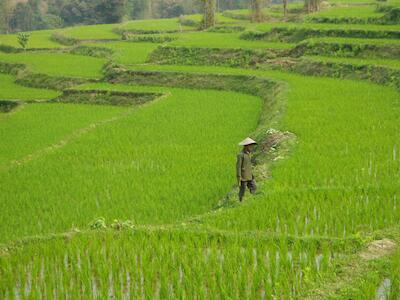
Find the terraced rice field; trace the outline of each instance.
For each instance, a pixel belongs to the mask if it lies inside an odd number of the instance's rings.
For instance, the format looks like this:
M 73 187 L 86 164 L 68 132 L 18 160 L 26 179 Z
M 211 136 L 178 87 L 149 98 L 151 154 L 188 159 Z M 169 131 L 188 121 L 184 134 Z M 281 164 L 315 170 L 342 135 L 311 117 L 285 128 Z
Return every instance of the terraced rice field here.
M 306 33 L 298 42 L 243 39 L 243 33 L 256 30 L 267 31 L 277 27 L 304 29 L 361 29 L 366 31 L 400 31 L 399 25 L 354 24 L 320 24 L 283 22 L 256 24 L 223 16 L 218 26 L 238 26 L 238 31 L 197 31 L 195 27 L 181 26 L 177 19 L 145 20 L 109 25 L 85 26 L 33 33 L 29 47 L 42 49 L 0 54 L 0 299 L 271 299 L 397 299 L 399 295 L 399 249 L 400 132 L 398 128 L 400 105 L 396 38 L 365 36 L 309 39 Z M 254 174 L 259 189 L 255 195 L 246 195 L 242 204 L 238 202 L 235 181 L 235 162 L 239 141 L 248 135 L 260 142 L 255 151 Z M 355 55 L 351 58 L 327 53 L 312 56 L 296 52 L 303 43 L 316 46 L 318 42 L 367 45 L 370 49 L 390 45 L 389 59 L 380 59 L 371 52 L 361 57 L 355 48 L 346 49 Z M 186 49 L 184 63 L 166 64 L 165 51 L 150 62 L 149 57 L 157 48 Z M 50 39 L 54 31 L 81 41 L 78 55 L 76 45 L 63 46 Z M 140 41 L 122 40 L 122 31 L 128 31 L 135 36 L 158 37 Z M 14 36 L 0 36 L 0 43 L 18 48 Z M 351 11 L 335 8 L 338 17 L 349 17 Z M 323 68 L 314 61 L 331 63 Z M 197 14 L 186 19 L 200 20 Z M 175 39 L 161 41 L 166 35 Z M 278 8 L 270 7 L 279 17 Z M 301 62 L 301 71 L 294 66 Z M 218 58 L 219 66 L 212 64 Z

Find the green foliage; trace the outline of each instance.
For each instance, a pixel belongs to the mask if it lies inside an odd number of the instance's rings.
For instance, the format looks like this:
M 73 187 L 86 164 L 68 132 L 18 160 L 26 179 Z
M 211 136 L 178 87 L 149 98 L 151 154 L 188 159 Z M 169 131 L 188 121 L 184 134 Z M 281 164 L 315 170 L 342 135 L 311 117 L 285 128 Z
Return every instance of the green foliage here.
M 40 73 L 48 75 L 59 76 L 89 78 L 100 78 L 102 75 L 102 67 L 105 60 L 100 58 L 90 57 L 65 53 L 49 52 L 35 52 L 28 55 L 23 53 L 11 54 L 6 54 L 0 53 L 0 61 L 11 63 L 25 64 L 32 73 Z
M 178 38 L 170 43 L 168 44 L 171 46 L 195 47 L 214 48 L 243 48 L 268 49 L 272 48 L 277 49 L 283 49 L 290 48 L 295 45 L 287 43 L 282 43 L 263 41 L 244 40 L 240 38 L 241 32 L 226 33 L 214 32 L 202 31 L 200 32 L 193 32 L 181 34 L 175 34 Z
M 70 51 L 70 53 L 78 55 L 83 55 L 101 58 L 106 58 L 111 56 L 114 52 L 112 49 L 104 47 L 100 47 L 92 46 L 81 45 L 73 48 Z
M 208 64 L 229 66 L 236 67 L 254 67 L 260 64 L 266 63 L 268 60 L 279 57 L 287 56 L 288 52 L 287 50 L 275 49 L 268 49 L 264 50 L 258 49 L 231 49 L 209 48 L 175 47 L 161 46 L 151 53 L 148 60 L 149 62 L 163 64 L 203 65 Z
M 400 31 L 388 30 L 380 30 L 358 29 L 314 29 L 303 27 L 305 28 L 283 27 L 275 27 L 267 32 L 263 32 L 249 31 L 242 34 L 240 38 L 247 40 L 260 40 L 264 39 L 268 40 L 286 42 L 298 42 L 307 38 L 318 37 L 343 37 L 366 38 L 375 38 L 396 39 L 400 39 Z
M 114 54 L 112 55 L 112 59 L 119 63 L 124 64 L 132 64 L 145 63 L 146 60 L 149 54 L 157 47 L 157 43 L 132 43 L 128 41 L 120 41 L 116 42 L 109 42 L 103 43 L 85 44 L 88 46 L 107 48 L 111 49 Z
M 89 24 L 116 23 L 120 21 L 124 13 L 123 8 L 124 10 L 125 1 L 121 0 L 107 0 L 109 1 L 101 0 L 90 1 L 86 0 L 69 0 L 64 3 L 60 12 L 60 16 L 64 21 L 66 25 L 81 24 Z
M 15 77 L 10 75 L 0 74 L 0 81 L 1 85 L 0 94 L 0 100 L 20 100 L 24 101 L 31 100 L 46 100 L 56 97 L 60 94 L 53 90 L 49 90 L 47 86 L 46 89 L 38 89 L 27 87 L 22 86 L 15 83 Z
M 299 44 L 291 51 L 292 55 L 300 56 L 301 55 L 321 55 L 339 57 L 349 57 L 372 58 L 395 59 L 400 57 L 400 44 L 392 43 L 394 44 L 384 43 L 368 43 L 368 40 L 360 43 L 356 41 L 318 41 L 309 40 Z
M 245 27 L 241 26 L 227 26 L 217 25 L 219 26 L 215 26 L 208 29 L 209 32 L 214 32 L 227 33 L 240 32 L 245 30 Z
M 400 89 L 400 70 L 388 66 L 380 65 L 345 62 L 336 61 L 327 59 L 310 59 L 304 58 L 297 60 L 292 60 L 288 63 L 280 62 L 279 61 L 271 65 L 273 68 L 282 69 L 306 75 L 315 75 L 322 76 L 368 80 L 378 84 L 389 85 Z
M 200 3 L 202 4 L 202 9 L 203 17 L 201 21 L 200 26 L 203 30 L 208 28 L 216 25 L 216 4 L 217 4 L 216 0 L 204 0 Z
M 0 100 L 0 113 L 7 113 L 13 110 L 17 107 L 18 107 L 19 103 L 15 101 L 4 100 Z
M 140 42 L 157 43 L 161 43 L 170 42 L 178 38 L 174 36 L 162 35 L 152 35 L 148 34 L 144 35 L 128 33 L 124 32 L 122 36 L 122 40 L 126 40 L 130 42 Z
M 322 254 L 314 242 L 292 242 L 284 239 L 273 241 L 256 236 L 233 237 L 217 234 L 179 230 L 172 232 L 149 232 L 131 229 L 131 224 L 118 221 L 114 222 L 114 228 L 107 230 L 104 217 L 91 224 L 94 230 L 84 235 L 78 233 L 64 238 L 60 237 L 41 243 L 35 242 L 27 244 L 23 249 L 12 250 L 12 256 L 0 257 L 0 265 L 5 271 L 0 280 L 0 297 L 13 292 L 24 293 L 28 296 L 37 294 L 42 290 L 56 290 L 57 296 L 64 298 L 67 294 L 85 298 L 95 298 L 99 295 L 109 295 L 118 299 L 127 298 L 133 299 L 146 298 L 180 299 L 190 295 L 201 295 L 206 299 L 211 298 L 250 299 L 263 298 L 297 298 L 309 287 L 327 273 L 337 271 L 337 265 L 341 260 L 338 254 L 327 249 L 326 245 L 321 246 Z M 23 283 L 19 286 L 13 285 L 20 278 Z M 30 287 L 24 290 L 25 283 Z M 120 226 L 127 228 L 121 231 Z
M 399 265 L 398 254 L 369 261 L 358 255 L 370 248 L 370 241 L 386 237 L 400 243 L 398 198 L 399 182 L 399 99 L 400 77 L 398 25 L 359 24 L 277 23 L 283 14 L 282 6 L 273 4 L 262 11 L 272 22 L 257 24 L 217 15 L 221 24 L 201 33 L 175 19 L 131 21 L 118 25 L 79 26 L 58 30 L 59 42 L 76 47 L 43 51 L 38 48 L 60 48 L 61 43 L 49 41 L 54 31 L 33 32 L 26 53 L 19 53 L 17 35 L 0 35 L 0 72 L 11 75 L 0 75 L 0 238 L 0 276 L 0 298 L 108 298 L 300 299 L 306 297 L 341 299 L 376 298 L 389 279 L 391 288 L 388 298 L 398 299 Z M 238 204 L 234 182 L 234 162 L 238 141 L 249 135 L 259 142 L 254 154 L 254 172 L 259 192 Z M 381 16 L 399 5 L 390 0 L 383 12 L 373 12 L 375 5 L 348 4 L 315 13 L 314 17 L 369 19 Z M 132 8 L 150 15 L 169 4 L 166 14 L 174 13 L 182 2 L 171 0 L 159 6 L 159 1 L 136 0 L 125 5 L 124 14 L 132 14 Z M 56 1 L 49 5 L 48 14 L 57 15 L 64 1 Z M 304 3 L 289 3 L 289 14 L 301 13 Z M 200 22 L 202 15 L 184 16 L 185 20 Z M 77 1 L 77 11 L 85 11 L 84 1 Z M 122 33 L 137 42 L 120 41 Z M 249 16 L 249 11 L 243 9 L 234 13 Z M 303 42 L 297 45 L 281 41 Z M 220 7 L 229 6 L 223 0 Z
M 91 90 L 95 89 L 121 91 L 134 91 L 169 92 L 170 96 L 139 109 L 131 110 L 105 126 L 100 125 L 58 151 L 48 153 L 21 166 L 30 178 L 21 178 L 20 167 L 14 166 L 6 172 L 0 171 L 2 182 L 7 184 L 1 185 L 3 195 L 17 188 L 12 177 L 16 176 L 26 184 L 35 184 L 35 196 L 31 193 L 30 198 L 35 197 L 36 208 L 32 207 L 34 211 L 46 203 L 65 203 L 54 210 L 42 210 L 42 218 L 53 219 L 44 228 L 37 221 L 30 218 L 31 222 L 26 217 L 34 212 L 27 207 L 25 216 L 19 215 L 24 221 L 24 225 L 18 226 L 18 236 L 66 230 L 73 223 L 81 227 L 100 215 L 108 219 L 129 219 L 141 223 L 157 223 L 180 219 L 190 215 L 206 211 L 219 199 L 220 195 L 231 189 L 231 178 L 234 170 L 225 167 L 229 162 L 229 157 L 236 152 L 236 141 L 256 127 L 261 101 L 254 97 L 237 93 L 206 90 L 194 93 L 189 89 L 168 89 L 98 84 L 82 87 Z M 48 170 L 42 174 L 51 175 L 52 183 L 36 177 L 37 163 Z M 17 206 L 2 202 L 2 208 L 13 211 L 18 210 Z M 46 119 L 47 127 L 54 122 L 61 125 L 65 123 L 59 119 Z M 25 118 L 26 126 L 34 120 L 43 120 L 34 115 Z M 16 129 L 15 140 L 19 140 L 25 133 Z M 17 232 L 13 230 L 13 236 L 2 234 L 3 241 L 15 237 Z M 17 197 L 22 201 L 29 201 L 26 194 L 20 193 Z M 67 169 L 75 175 L 67 178 L 62 175 Z M 181 193 L 177 187 L 185 185 L 187 192 Z M 180 161 L 185 161 L 188 167 L 175 160 L 176 155 L 180 157 Z M 95 179 L 88 189 L 87 180 L 90 178 Z M 135 181 L 137 189 L 134 193 L 130 187 Z M 44 129 L 32 125 L 32 130 L 39 131 Z M 82 193 L 86 194 L 86 201 L 80 201 Z M 7 223 L 14 228 L 14 222 L 10 219 Z M 23 151 L 32 151 L 31 147 L 24 147 Z M 137 180 L 140 178 L 151 178 L 152 180 Z M 153 193 L 156 187 L 160 188 L 158 193 Z M 56 191 L 55 187 L 62 188 L 62 192 Z M 237 122 L 241 122 L 241 128 L 237 127 Z M 88 142 L 95 147 L 87 147 Z M 6 153 L 14 153 L 18 151 L 6 151 Z M 46 201 L 41 200 L 46 193 Z M 193 166 L 198 170 L 192 173 Z M 237 106 L 246 108 L 238 110 Z M 38 179 L 33 181 L 31 176 Z M 73 153 L 80 153 L 78 157 Z
M 20 51 L 21 50 L 17 48 L 9 45 L 0 44 L 0 50 L 1 52 L 10 53 L 16 53 Z
M 105 119 L 116 117 L 126 109 L 116 106 L 111 106 L 59 103 L 47 103 L 47 100 L 58 96 L 60 94 L 54 92 L 52 97 L 49 96 L 50 91 L 42 90 L 31 89 L 33 97 L 31 99 L 43 100 L 30 104 L 24 103 L 20 110 L 7 117 L 6 122 L 2 119 L 0 133 L 2 139 L 6 139 L 9 132 L 13 131 L 14 133 L 12 142 L 0 144 L 0 148 L 3 152 L 0 159 L 1 170 L 4 174 L 4 165 L 16 164 L 14 162 L 32 155 L 44 154 L 45 149 L 49 149 L 60 142 L 70 139 L 82 129 L 92 126 Z M 23 86 L 21 92 L 14 92 L 13 98 L 26 100 L 30 99 L 23 92 Z M 24 128 L 29 128 L 29 140 L 22 132 Z M 43 130 L 48 133 L 43 135 Z
M 101 105 L 131 106 L 142 104 L 153 100 L 163 95 L 159 93 L 149 93 L 127 92 L 106 91 L 98 90 L 69 90 L 64 90 L 61 96 L 52 100 L 51 102 L 76 103 L 81 103 Z
M 29 33 L 18 33 L 17 39 L 18 37 L 18 42 L 22 49 L 26 50 L 28 43 L 29 43 L 30 35 Z
M 200 23 L 199 21 L 184 17 L 185 16 L 180 16 L 179 18 L 179 22 L 181 25 L 193 27 L 200 27 Z
M 26 72 L 19 73 L 16 82 L 17 83 L 24 86 L 29 87 L 48 89 L 61 90 L 72 87 L 76 85 L 82 84 L 91 80 L 89 79 L 73 77 L 57 76 L 52 75 L 32 73 L 25 71 Z
M 63 48 L 60 44 L 51 40 L 51 35 L 55 32 L 50 30 L 43 30 L 37 31 L 29 32 L 30 36 L 29 43 L 27 49 L 50 49 Z M 5 34 L 0 36 L 0 44 L 3 46 L 10 46 L 15 48 L 19 48 L 18 38 L 18 34 Z
M 68 37 L 63 34 L 59 32 L 54 32 L 51 36 L 51 40 L 65 46 L 71 46 L 76 45 L 79 41 L 80 40 L 70 37 Z

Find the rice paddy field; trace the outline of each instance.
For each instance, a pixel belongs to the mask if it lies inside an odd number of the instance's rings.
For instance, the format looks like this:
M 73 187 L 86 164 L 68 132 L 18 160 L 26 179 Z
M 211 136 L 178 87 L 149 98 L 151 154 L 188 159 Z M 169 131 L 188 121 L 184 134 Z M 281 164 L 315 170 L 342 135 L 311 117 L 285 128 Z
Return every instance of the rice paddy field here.
M 195 26 L 181 25 L 178 19 L 143 20 L 33 32 L 26 51 L 20 50 L 15 35 L 0 35 L 0 44 L 14 47 L 14 53 L 0 52 L 0 299 L 398 299 L 400 258 L 399 196 L 400 186 L 400 95 L 399 48 L 400 24 L 369 24 L 369 17 L 377 17 L 373 2 L 336 1 L 320 12 L 303 16 L 299 22 L 284 21 L 279 7 L 272 5 L 264 10 L 275 18 L 267 23 L 253 23 L 239 16 L 247 11 L 240 10 L 218 15 L 220 21 L 214 29 L 200 30 Z M 255 195 L 246 194 L 243 202 L 238 201 L 235 168 L 238 145 L 248 135 L 259 142 L 254 153 L 254 174 L 258 189 Z M 301 39 L 286 41 L 248 38 L 250 32 L 273 32 L 277 28 L 289 28 L 285 36 L 301 31 Z M 313 15 L 343 19 L 351 17 L 359 6 L 366 22 L 362 24 L 334 23 L 313 23 Z M 308 29 L 337 32 L 338 36 L 308 36 Z M 297 52 L 305 42 L 310 47 L 325 46 L 311 55 Z M 60 45 L 54 37 L 56 33 L 76 41 L 74 45 Z M 289 5 L 292 14 L 303 6 L 300 2 Z M 299 60 L 303 61 L 302 70 L 291 67 Z M 360 30 L 355 38 L 347 34 L 350 29 Z M 391 31 L 390 37 L 369 32 Z M 198 22 L 200 15 L 183 17 Z M 181 52 L 185 57 L 167 57 Z M 383 55 L 375 55 L 374 51 L 388 51 Z M 314 63 L 325 63 L 323 71 Z M 350 55 L 341 55 L 344 46 Z

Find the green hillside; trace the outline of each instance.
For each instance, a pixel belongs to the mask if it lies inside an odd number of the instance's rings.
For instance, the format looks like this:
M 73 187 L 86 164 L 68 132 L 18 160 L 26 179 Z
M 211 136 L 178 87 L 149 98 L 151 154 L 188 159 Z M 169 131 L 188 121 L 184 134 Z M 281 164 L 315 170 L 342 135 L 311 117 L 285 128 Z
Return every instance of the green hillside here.
M 348 1 L 330 1 L 318 12 L 308 14 L 303 11 L 303 3 L 289 3 L 287 16 L 283 16 L 282 6 L 274 4 L 264 8 L 265 22 L 251 23 L 248 10 L 227 10 L 217 15 L 217 24 L 209 29 L 199 30 L 201 15 L 190 15 L 179 18 L 130 21 L 118 24 L 92 25 L 31 32 L 27 49 L 21 49 L 16 34 L 0 35 L 0 271 L 0 299 L 370 299 L 399 299 L 400 255 L 399 244 L 400 138 L 400 23 L 393 18 L 400 7 L 398 2 Z M 238 201 L 235 168 L 238 143 L 249 135 L 258 142 L 254 155 L 254 174 L 258 189 L 255 195 L 246 194 L 243 202 Z

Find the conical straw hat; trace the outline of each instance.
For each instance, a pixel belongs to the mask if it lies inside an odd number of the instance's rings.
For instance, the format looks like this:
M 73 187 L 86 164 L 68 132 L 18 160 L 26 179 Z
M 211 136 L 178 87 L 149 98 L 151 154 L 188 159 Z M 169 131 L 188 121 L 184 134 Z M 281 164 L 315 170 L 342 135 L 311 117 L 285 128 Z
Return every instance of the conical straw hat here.
M 252 139 L 248 137 L 247 138 L 243 140 L 243 141 L 239 143 L 239 146 L 244 146 L 253 144 L 257 144 L 257 142 Z

